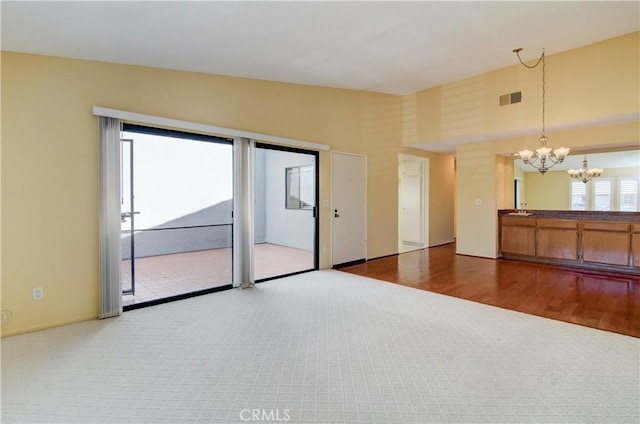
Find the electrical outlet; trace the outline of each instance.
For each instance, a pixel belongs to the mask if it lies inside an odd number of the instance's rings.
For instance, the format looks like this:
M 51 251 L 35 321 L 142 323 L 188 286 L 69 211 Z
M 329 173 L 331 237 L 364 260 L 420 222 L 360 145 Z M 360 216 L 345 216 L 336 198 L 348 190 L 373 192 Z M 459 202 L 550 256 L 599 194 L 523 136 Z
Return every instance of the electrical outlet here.
M 32 299 L 35 301 L 44 299 L 43 298 L 43 288 L 41 287 L 35 287 L 37 288 L 33 288 L 32 295 Z

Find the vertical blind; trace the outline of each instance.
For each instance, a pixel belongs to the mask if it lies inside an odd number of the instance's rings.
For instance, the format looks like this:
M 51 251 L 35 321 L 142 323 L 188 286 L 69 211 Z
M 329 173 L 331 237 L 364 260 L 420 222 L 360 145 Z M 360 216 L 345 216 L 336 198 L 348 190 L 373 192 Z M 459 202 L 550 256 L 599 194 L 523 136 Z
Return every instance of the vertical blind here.
M 595 179 L 585 184 L 581 181 L 571 181 L 571 210 L 585 210 L 608 211 L 613 210 L 631 212 L 640 210 L 640 182 L 638 177 L 619 177 L 617 178 L 601 178 Z M 613 183 L 617 180 L 617 184 Z
M 594 205 L 593 209 L 597 211 L 610 211 L 612 208 L 612 179 L 593 179 L 594 195 Z
M 571 181 L 571 210 L 586 210 L 587 204 L 586 188 L 586 184 L 581 181 Z
M 121 249 L 120 229 L 121 151 L 120 137 L 122 124 L 120 120 L 115 118 L 99 117 L 100 183 L 99 229 L 100 261 L 99 319 L 117 316 L 122 313 L 122 290 L 120 277 Z
M 619 211 L 639 211 L 638 202 L 638 195 L 639 187 L 638 178 L 630 177 L 621 177 L 619 181 Z

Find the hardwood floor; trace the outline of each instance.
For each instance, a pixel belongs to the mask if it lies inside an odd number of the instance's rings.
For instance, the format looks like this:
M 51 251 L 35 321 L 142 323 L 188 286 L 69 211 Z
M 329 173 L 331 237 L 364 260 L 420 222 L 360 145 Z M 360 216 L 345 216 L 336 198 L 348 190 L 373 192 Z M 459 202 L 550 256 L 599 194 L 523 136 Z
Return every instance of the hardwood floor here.
M 589 271 L 498 259 L 497 260 L 459 255 L 455 255 L 455 243 L 378 259 L 339 269 L 343 271 L 369 277 L 517 311 L 632 336 L 640 338 L 640 277 L 621 274 L 602 274 Z

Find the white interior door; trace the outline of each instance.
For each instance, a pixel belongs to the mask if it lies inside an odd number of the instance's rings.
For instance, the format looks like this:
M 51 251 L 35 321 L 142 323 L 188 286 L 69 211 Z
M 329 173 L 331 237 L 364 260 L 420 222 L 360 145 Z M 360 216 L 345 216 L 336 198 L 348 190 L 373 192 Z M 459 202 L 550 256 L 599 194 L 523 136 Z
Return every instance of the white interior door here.
M 421 160 L 407 160 L 400 163 L 400 179 L 399 196 L 400 200 L 399 215 L 399 229 L 401 242 L 420 247 L 424 247 L 423 212 L 423 172 Z
M 332 152 L 332 264 L 337 265 L 366 259 L 366 157 L 362 156 L 338 153 Z

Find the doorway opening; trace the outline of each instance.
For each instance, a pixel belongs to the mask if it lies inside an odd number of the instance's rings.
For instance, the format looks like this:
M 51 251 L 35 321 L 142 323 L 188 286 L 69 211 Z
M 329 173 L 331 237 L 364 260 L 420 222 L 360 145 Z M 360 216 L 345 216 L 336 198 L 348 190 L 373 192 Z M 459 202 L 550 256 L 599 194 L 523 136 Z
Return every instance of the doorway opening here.
M 253 272 L 254 280 L 258 282 L 317 269 L 319 265 L 318 246 L 319 219 L 318 214 L 318 152 L 257 143 L 255 150 L 254 175 L 255 179 L 254 221 Z
M 526 202 L 524 201 L 523 184 L 523 179 L 517 176 L 514 180 L 514 209 L 526 209 Z
M 399 154 L 398 179 L 398 249 L 399 253 L 425 248 L 429 246 L 429 218 L 428 214 L 429 206 L 429 159 L 405 154 Z

